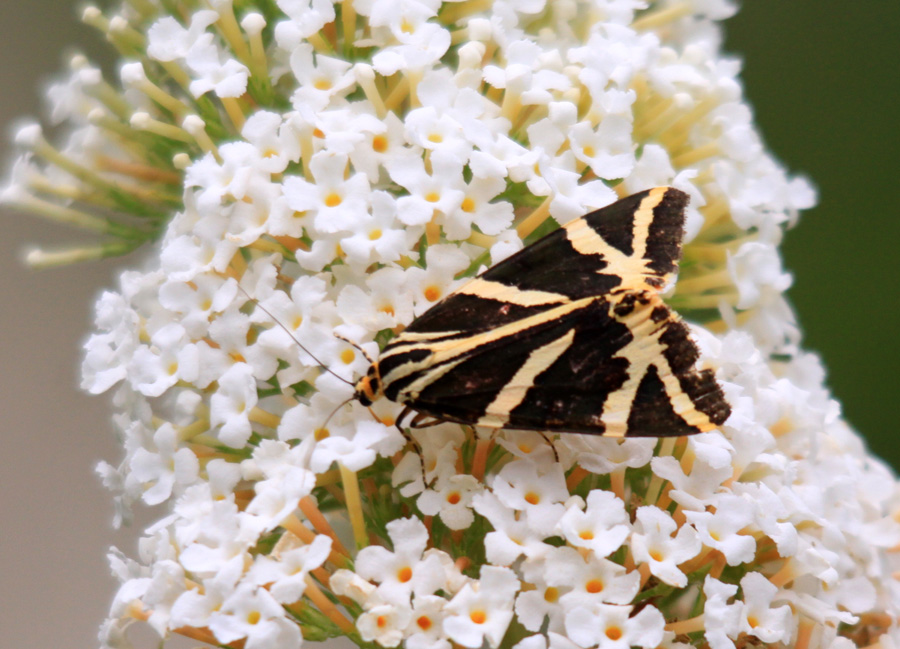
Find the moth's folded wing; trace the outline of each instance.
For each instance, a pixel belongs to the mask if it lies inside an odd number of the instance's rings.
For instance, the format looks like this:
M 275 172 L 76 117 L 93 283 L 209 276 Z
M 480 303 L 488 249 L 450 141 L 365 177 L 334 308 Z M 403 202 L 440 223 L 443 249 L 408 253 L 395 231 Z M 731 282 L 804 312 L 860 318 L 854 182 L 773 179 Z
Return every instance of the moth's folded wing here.
M 695 369 L 698 353 L 686 326 L 652 291 L 619 296 L 613 301 L 599 298 L 577 305 L 564 305 L 548 312 L 539 322 L 521 322 L 519 329 L 490 342 L 473 346 L 455 357 L 442 356 L 421 377 L 412 406 L 418 410 L 449 419 L 490 427 L 586 433 L 616 436 L 677 436 L 711 430 L 726 420 L 731 411 L 711 371 Z
M 630 196 L 573 221 L 490 268 L 442 300 L 414 321 L 406 331 L 423 333 L 444 331 L 475 332 L 504 325 L 579 299 L 604 296 L 621 287 L 657 290 L 668 282 L 676 270 L 680 255 L 687 195 L 673 188 L 659 187 Z

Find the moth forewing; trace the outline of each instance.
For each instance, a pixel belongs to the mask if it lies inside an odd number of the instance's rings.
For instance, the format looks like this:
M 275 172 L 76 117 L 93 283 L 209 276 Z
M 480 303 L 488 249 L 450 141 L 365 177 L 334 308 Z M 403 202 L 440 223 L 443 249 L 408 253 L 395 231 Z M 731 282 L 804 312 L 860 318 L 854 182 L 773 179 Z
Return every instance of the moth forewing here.
M 389 343 L 357 387 L 357 398 L 368 400 L 383 395 L 415 411 L 437 419 L 487 427 L 621 436 L 671 436 L 711 430 L 725 421 L 731 411 L 711 371 L 695 369 L 699 354 L 685 323 L 663 303 L 657 292 L 673 279 L 680 256 L 687 195 L 673 188 L 660 187 L 633 195 L 576 220 L 551 233 L 463 285 L 419 317 Z

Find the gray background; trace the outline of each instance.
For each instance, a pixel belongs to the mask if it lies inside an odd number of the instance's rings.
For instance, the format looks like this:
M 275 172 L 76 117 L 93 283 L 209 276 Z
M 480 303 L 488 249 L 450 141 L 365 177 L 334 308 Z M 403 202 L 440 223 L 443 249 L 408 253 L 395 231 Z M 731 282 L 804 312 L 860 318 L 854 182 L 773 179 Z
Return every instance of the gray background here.
M 791 169 L 808 172 L 821 189 L 821 203 L 787 238 L 785 253 L 797 280 L 791 297 L 798 307 L 809 347 L 821 351 L 830 370 L 830 381 L 850 420 L 866 435 L 877 452 L 900 465 L 900 446 L 895 442 L 894 419 L 898 379 L 897 322 L 900 306 L 896 248 L 900 239 L 897 191 L 898 109 L 900 5 L 879 0 L 840 2 L 833 0 L 753 0 L 728 26 L 730 47 L 745 56 L 747 91 L 768 144 Z M 117 460 L 119 453 L 108 424 L 109 411 L 105 400 L 81 395 L 77 388 L 81 342 L 90 330 L 93 297 L 101 288 L 113 285 L 114 270 L 122 261 L 40 273 L 27 272 L 16 260 L 26 242 L 63 240 L 59 231 L 23 215 L 3 213 L 0 243 L 0 310 L 3 434 L 0 499 L 0 622 L 4 647 L 94 647 L 97 623 L 104 617 L 114 587 L 103 556 L 111 543 L 134 551 L 134 531 L 114 533 L 109 526 L 113 507 L 91 470 L 98 459 Z M 0 1 L 4 21 L 0 25 L 0 125 L 39 111 L 41 82 L 60 69 L 61 53 L 74 44 L 93 54 L 105 51 L 101 40 L 75 20 L 75 3 L 65 0 Z M 10 157 L 7 139 L 0 142 L 0 160 Z

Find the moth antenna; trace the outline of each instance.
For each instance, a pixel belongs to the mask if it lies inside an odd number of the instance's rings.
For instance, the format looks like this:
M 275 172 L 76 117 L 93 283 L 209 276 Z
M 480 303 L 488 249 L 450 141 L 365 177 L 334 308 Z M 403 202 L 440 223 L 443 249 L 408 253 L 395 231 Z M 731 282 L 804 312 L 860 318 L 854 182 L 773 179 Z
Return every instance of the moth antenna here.
M 342 408 L 349 403 L 354 400 L 354 397 L 350 397 L 338 405 L 329 415 L 324 422 L 320 428 L 327 429 L 327 426 L 333 416 Z
M 343 335 L 338 333 L 334 333 L 334 336 L 340 340 L 352 346 L 361 352 L 362 354 L 370 364 L 370 365 L 374 365 L 375 363 L 374 359 L 367 353 L 365 349 L 358 344 L 352 341 Z
M 250 296 L 248 292 L 238 283 L 237 287 L 254 305 L 266 314 L 297 344 L 299 348 L 307 354 L 323 369 L 345 383 L 351 386 L 356 386 L 353 382 L 342 377 L 336 373 L 323 363 L 297 339 L 291 331 L 272 314 L 269 310 L 262 306 L 258 300 Z

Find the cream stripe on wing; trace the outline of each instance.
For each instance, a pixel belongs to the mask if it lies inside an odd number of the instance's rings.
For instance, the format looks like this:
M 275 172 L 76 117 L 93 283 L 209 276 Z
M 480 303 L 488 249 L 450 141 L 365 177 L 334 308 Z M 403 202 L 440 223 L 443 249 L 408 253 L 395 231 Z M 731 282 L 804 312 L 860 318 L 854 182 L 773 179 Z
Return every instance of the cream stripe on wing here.
M 537 377 L 559 359 L 561 355 L 567 351 L 573 342 L 575 333 L 574 329 L 570 329 L 561 337 L 531 352 L 527 359 L 508 383 L 502 387 L 495 399 L 485 408 L 485 415 L 478 420 L 477 425 L 493 428 L 501 428 L 508 422 L 510 412 L 522 403 Z
M 413 402 L 418 399 L 421 390 L 425 388 L 452 370 L 458 365 L 463 362 L 467 358 L 459 358 L 456 360 L 422 372 L 421 376 L 399 392 L 397 401 L 401 403 Z M 390 374 L 401 371 L 406 366 L 402 366 Z
M 634 234 L 632 246 L 633 250 L 633 257 L 642 258 L 646 255 L 647 242 L 649 237 L 649 230 L 654 217 L 653 211 L 662 201 L 669 187 L 658 187 L 651 190 L 649 194 L 641 202 L 635 214 L 633 228 Z
M 524 290 L 497 282 L 476 278 L 454 291 L 453 295 L 469 295 L 508 303 L 525 307 L 567 303 L 571 300 L 566 296 L 558 293 L 534 290 Z
M 407 335 L 403 332 L 387 346 L 380 356 L 380 360 L 388 358 L 394 354 L 405 354 L 421 348 L 428 351 L 432 354 L 421 362 L 421 367 L 426 368 L 439 363 L 447 362 L 480 346 L 492 343 L 537 326 L 554 321 L 572 312 L 585 307 L 593 301 L 603 299 L 599 297 L 589 297 L 553 307 L 542 312 L 472 336 L 432 342 L 424 341 L 419 342 L 407 340 Z M 395 353 L 392 348 L 395 344 L 399 347 Z M 384 381 L 393 380 L 389 375 Z
M 653 219 L 653 211 L 661 202 L 668 188 L 659 187 L 652 190 L 641 202 L 634 216 L 633 229 L 632 255 L 626 255 L 606 242 L 582 217 L 563 226 L 566 231 L 567 237 L 574 249 L 581 254 L 590 255 L 600 255 L 609 264 L 608 273 L 620 276 L 623 281 L 623 288 L 636 288 L 629 280 L 633 278 L 640 278 L 639 283 L 643 283 L 642 278 L 649 274 L 648 269 L 649 260 L 645 258 L 649 229 Z

